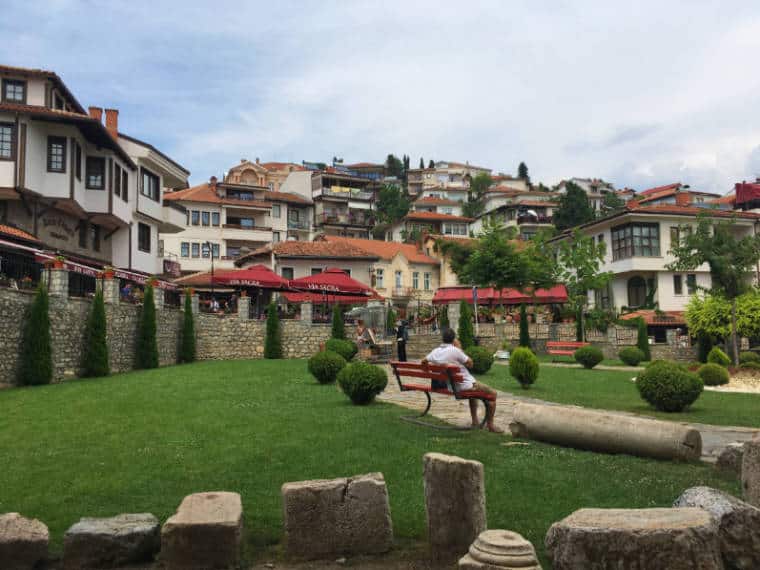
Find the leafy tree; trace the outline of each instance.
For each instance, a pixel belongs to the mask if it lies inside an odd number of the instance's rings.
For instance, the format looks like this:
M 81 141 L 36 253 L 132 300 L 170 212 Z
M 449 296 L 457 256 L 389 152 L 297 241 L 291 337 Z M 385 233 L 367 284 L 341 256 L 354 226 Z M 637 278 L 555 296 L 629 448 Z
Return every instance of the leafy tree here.
M 731 303 L 724 297 L 718 294 L 693 295 L 686 309 L 685 317 L 690 332 L 698 337 L 703 336 L 712 342 L 712 339 L 727 339 L 731 333 Z M 760 336 L 760 291 L 754 289 L 736 298 L 737 335 L 754 339 Z
M 278 359 L 282 358 L 282 343 L 280 323 L 276 303 L 272 300 L 267 309 L 267 315 L 266 332 L 264 350 L 264 358 L 269 359 Z
M 529 348 L 531 348 L 531 341 L 529 333 L 529 326 L 526 306 L 523 302 L 520 306 L 519 338 L 519 346 Z
M 487 174 L 481 172 L 471 180 L 468 192 L 468 200 L 463 206 L 463 214 L 468 217 L 476 218 L 482 214 L 485 207 L 485 195 L 487 191 L 493 183 L 492 178 Z
M 404 164 L 399 158 L 392 154 L 388 154 L 385 164 L 386 172 L 388 176 L 394 176 L 398 178 L 402 177 L 404 170 Z
M 434 169 L 435 167 L 435 162 L 431 159 L 428 164 L 428 168 L 430 169 Z
M 553 219 L 555 227 L 559 230 L 565 230 L 593 220 L 595 216 L 593 209 L 584 190 L 579 186 L 572 182 L 568 182 L 566 186 L 566 193 L 559 198 L 558 208 L 554 211 Z
M 527 165 L 523 162 L 519 163 L 517 177 L 525 181 L 530 186 L 530 179 Z
M 596 289 L 600 289 L 607 286 L 613 276 L 612 272 L 604 272 L 600 271 L 606 251 L 604 243 L 596 243 L 593 237 L 584 234 L 576 229 L 570 238 L 561 241 L 558 248 L 555 278 L 556 282 L 565 284 L 568 292 L 568 300 L 571 307 L 579 316 L 578 329 L 580 336 L 579 341 L 583 340 L 584 332 L 583 317 L 588 299 L 588 291 Z
M 384 224 L 393 224 L 399 221 L 409 212 L 410 206 L 410 201 L 408 196 L 396 185 L 385 185 L 379 190 L 377 201 L 375 202 L 376 216 L 379 221 Z
M 194 317 L 192 311 L 192 302 L 191 295 L 186 293 L 185 296 L 183 318 L 183 323 L 179 361 L 187 363 L 194 362 L 196 358 L 196 342 L 194 326 Z
M 647 326 L 645 320 L 640 317 L 637 320 L 637 347 L 641 350 L 644 355 L 644 361 L 651 361 L 651 352 L 649 343 Z
M 425 165 L 424 160 L 422 157 L 420 158 L 419 169 L 424 169 Z
M 92 304 L 85 331 L 85 339 L 82 366 L 82 377 L 98 377 L 110 375 L 109 354 L 106 335 L 107 326 L 105 308 L 102 291 L 98 290 L 96 293 Z
M 146 369 L 157 368 L 159 365 L 158 350 L 156 334 L 156 312 L 154 300 L 154 291 L 152 286 L 146 284 L 142 308 L 139 320 L 138 327 L 137 349 L 136 356 L 136 369 Z
M 460 302 L 460 315 L 457 335 L 464 351 L 474 345 L 475 346 L 473 322 L 473 312 L 468 302 L 464 300 Z
M 386 333 L 391 334 L 395 330 L 397 317 L 396 312 L 390 307 L 387 312 L 386 319 Z
M 331 338 L 344 340 L 346 339 L 344 322 L 342 312 L 340 307 L 337 303 L 333 309 Z
M 720 294 L 731 303 L 731 330 L 732 358 L 734 365 L 739 366 L 737 330 L 737 299 L 749 290 L 751 277 L 760 259 L 760 235 L 750 235 L 740 238 L 734 233 L 734 222 L 727 223 L 723 222 L 714 223 L 707 215 L 700 215 L 695 231 L 682 231 L 683 238 L 671 248 L 671 253 L 677 260 L 667 267 L 673 271 L 692 270 L 705 263 L 709 266 L 712 284 L 712 291 Z
M 625 209 L 625 201 L 621 198 L 614 192 L 608 192 L 603 195 L 601 207 L 603 214 L 609 214 L 620 211 Z
M 52 380 L 53 372 L 52 354 L 49 313 L 49 301 L 47 290 L 44 285 L 40 283 L 25 324 L 22 339 L 18 378 L 19 384 L 23 386 L 47 384 Z

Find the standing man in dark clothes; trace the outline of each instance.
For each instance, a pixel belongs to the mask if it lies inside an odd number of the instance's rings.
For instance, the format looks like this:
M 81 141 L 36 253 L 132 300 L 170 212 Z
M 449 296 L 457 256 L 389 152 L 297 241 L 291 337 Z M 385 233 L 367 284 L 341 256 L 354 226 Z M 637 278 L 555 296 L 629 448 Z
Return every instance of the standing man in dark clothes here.
M 408 335 L 408 323 L 404 320 L 398 319 L 397 324 L 396 336 L 397 342 L 397 350 L 398 360 L 402 362 L 407 362 L 406 345 L 409 338 Z

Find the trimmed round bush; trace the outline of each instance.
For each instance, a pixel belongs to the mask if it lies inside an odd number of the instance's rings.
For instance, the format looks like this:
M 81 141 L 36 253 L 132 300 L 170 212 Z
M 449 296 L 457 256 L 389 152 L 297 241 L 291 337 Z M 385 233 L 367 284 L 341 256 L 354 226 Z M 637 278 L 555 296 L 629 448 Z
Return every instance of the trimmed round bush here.
M 756 362 L 750 361 L 744 363 L 740 365 L 740 368 L 744 369 L 755 370 L 760 370 L 760 362 Z
M 740 364 L 745 364 L 749 362 L 760 362 L 760 357 L 757 353 L 750 351 L 744 351 L 739 353 L 739 360 Z
M 729 358 L 723 350 L 716 346 L 711 349 L 708 355 L 707 359 L 707 363 L 717 364 L 718 366 L 728 367 L 731 362 Z
M 658 410 L 666 412 L 680 412 L 693 403 L 702 393 L 704 386 L 700 377 L 696 374 L 690 372 L 681 365 L 665 361 L 654 361 L 637 378 L 636 385 L 642 398 Z
M 364 362 L 357 362 L 349 364 L 338 373 L 337 378 L 338 385 L 354 404 L 359 405 L 366 405 L 370 403 L 375 399 L 376 395 L 383 391 L 387 384 L 387 373 L 383 368 Z
M 584 346 L 576 350 L 573 355 L 576 362 L 581 363 L 585 369 L 592 369 L 604 359 L 603 352 L 598 347 L 590 346 Z
M 644 361 L 645 356 L 643 352 L 637 347 L 632 346 L 621 349 L 618 354 L 619 359 L 625 364 L 631 366 L 637 366 L 640 362 Z
M 487 348 L 480 346 L 473 346 L 464 351 L 473 361 L 473 367 L 472 372 L 476 374 L 484 374 L 489 371 L 494 361 L 493 354 Z
M 697 372 L 705 385 L 712 386 L 723 385 L 729 383 L 729 374 L 727 369 L 719 365 L 710 363 L 706 363 L 699 368 Z
M 332 338 L 326 341 L 325 348 L 327 351 L 331 351 L 341 355 L 346 361 L 351 361 L 358 351 L 357 345 L 353 342 L 346 340 Z
M 537 358 L 530 349 L 523 347 L 518 347 L 510 354 L 509 367 L 510 374 L 526 389 L 537 380 L 539 370 L 539 363 Z
M 326 384 L 334 382 L 338 374 L 347 364 L 346 360 L 338 353 L 326 350 L 315 354 L 308 360 L 308 370 L 317 380 L 320 384 Z

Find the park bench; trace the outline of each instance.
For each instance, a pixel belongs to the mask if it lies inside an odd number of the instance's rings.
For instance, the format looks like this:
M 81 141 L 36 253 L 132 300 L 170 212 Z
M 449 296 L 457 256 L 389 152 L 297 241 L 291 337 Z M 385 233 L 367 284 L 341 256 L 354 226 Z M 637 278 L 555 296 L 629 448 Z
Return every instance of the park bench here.
M 402 416 L 403 420 L 439 429 L 464 429 L 451 427 L 435 425 L 419 420 L 429 412 L 432 402 L 431 393 L 449 396 L 459 400 L 469 400 L 476 399 L 482 401 L 487 410 L 487 401 L 496 401 L 496 395 L 474 390 L 460 390 L 457 386 L 463 379 L 459 366 L 451 364 L 440 365 L 428 363 L 391 361 L 390 363 L 401 391 L 418 391 L 424 393 L 427 400 L 427 404 L 423 412 L 417 416 Z M 484 427 L 486 420 L 485 412 L 480 427 Z M 403 380 L 413 377 L 413 381 Z
M 546 343 L 547 353 L 553 356 L 573 356 L 575 351 L 579 348 L 591 345 L 587 342 L 571 341 L 550 341 Z

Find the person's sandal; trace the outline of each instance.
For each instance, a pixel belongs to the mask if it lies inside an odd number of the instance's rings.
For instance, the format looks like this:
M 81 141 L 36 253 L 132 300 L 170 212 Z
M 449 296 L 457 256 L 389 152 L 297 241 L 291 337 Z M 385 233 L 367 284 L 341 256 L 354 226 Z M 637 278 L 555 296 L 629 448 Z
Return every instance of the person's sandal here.
M 486 428 L 489 432 L 499 434 L 504 434 L 505 430 L 496 426 L 491 426 Z

